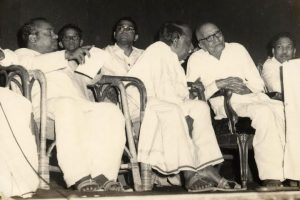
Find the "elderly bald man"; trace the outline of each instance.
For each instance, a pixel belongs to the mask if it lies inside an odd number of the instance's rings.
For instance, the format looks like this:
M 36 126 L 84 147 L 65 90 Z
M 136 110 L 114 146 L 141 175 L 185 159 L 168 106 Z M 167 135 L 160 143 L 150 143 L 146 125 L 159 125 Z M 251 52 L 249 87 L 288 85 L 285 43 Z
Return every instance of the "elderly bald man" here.
M 260 178 L 265 189 L 276 189 L 282 187 L 282 181 L 288 178 L 299 180 L 300 177 L 288 170 L 290 162 L 289 161 L 290 157 L 285 155 L 285 127 L 283 105 L 280 101 L 273 100 L 264 94 L 264 84 L 254 63 L 246 49 L 241 44 L 235 43 L 226 43 L 223 35 L 220 29 L 214 23 L 205 23 L 196 28 L 196 36 L 199 43 L 200 50 L 192 54 L 188 62 L 187 75 L 189 81 L 194 81 L 200 77 L 206 89 L 205 94 L 207 99 L 209 99 L 217 119 L 226 118 L 222 97 L 211 98 L 214 93 L 223 88 L 227 89 L 231 89 L 234 93 L 232 97 L 232 106 L 240 117 L 250 117 L 252 121 L 252 125 L 256 130 L 253 142 L 255 156 Z

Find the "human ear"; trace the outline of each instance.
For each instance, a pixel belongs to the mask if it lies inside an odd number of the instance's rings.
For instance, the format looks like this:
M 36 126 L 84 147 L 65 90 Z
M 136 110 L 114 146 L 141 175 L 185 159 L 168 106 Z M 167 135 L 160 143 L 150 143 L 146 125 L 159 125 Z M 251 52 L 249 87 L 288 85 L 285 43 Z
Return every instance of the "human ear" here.
M 61 41 L 59 42 L 58 43 L 59 47 L 63 49 L 64 47 Z
M 139 36 L 140 35 L 136 34 L 134 40 L 134 42 L 138 40 Z
M 84 41 L 81 39 L 80 42 L 80 48 L 82 46 Z
M 206 51 L 207 49 L 206 50 L 205 45 L 202 45 L 204 44 L 200 41 L 198 44 L 198 46 L 202 49 Z
M 294 48 L 293 53 L 293 59 L 295 57 L 296 53 L 296 48 Z
M 28 38 L 31 43 L 35 43 L 37 39 L 35 34 L 30 34 Z

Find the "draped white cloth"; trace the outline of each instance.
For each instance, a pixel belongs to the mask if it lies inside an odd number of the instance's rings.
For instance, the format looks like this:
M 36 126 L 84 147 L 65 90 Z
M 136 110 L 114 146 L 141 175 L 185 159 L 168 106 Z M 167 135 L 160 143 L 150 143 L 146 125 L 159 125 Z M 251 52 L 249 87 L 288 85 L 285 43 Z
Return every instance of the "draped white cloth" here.
M 37 175 L 38 165 L 38 160 L 37 147 L 34 136 L 31 131 L 30 126 L 32 109 L 29 101 L 22 96 L 15 93 L 5 88 L 0 88 L 0 104 L 1 102 L 0 117 L 1 130 L 0 137 L 0 145 L 1 149 L 0 154 L 0 191 L 5 197 L 14 196 L 28 196 L 28 193 L 35 192 L 38 187 L 39 179 Z M 25 158 L 20 149 L 21 148 L 26 157 Z M 28 161 L 26 161 L 27 157 Z
M 281 180 L 285 179 L 283 167 L 285 143 L 285 128 L 283 104 L 279 101 L 273 100 L 263 93 L 264 89 L 264 84 L 255 65 L 246 49 L 241 45 L 237 43 L 225 43 L 225 47 L 222 52 L 220 59 L 217 59 L 204 50 L 199 50 L 191 55 L 188 62 L 187 76 L 189 81 L 194 81 L 200 77 L 206 89 L 205 94 L 208 100 L 218 89 L 215 80 L 222 79 L 229 77 L 240 77 L 253 93 L 244 95 L 233 94 L 232 99 L 232 105 L 237 114 L 242 117 L 249 117 L 252 121 L 252 125 L 256 130 L 253 142 L 255 157 L 258 169 L 260 179 L 277 179 Z M 223 104 L 223 97 L 219 97 L 210 99 L 211 104 L 217 119 L 226 117 Z
M 286 140 L 285 159 L 284 163 L 285 167 L 285 177 L 291 179 L 300 180 L 300 136 L 299 123 L 300 125 L 300 119 L 299 115 L 300 111 L 300 86 L 299 82 L 300 72 L 300 59 L 294 59 L 296 60 L 291 60 L 283 64 L 283 80 L 284 100 L 285 104 L 286 126 Z
M 60 51 L 46 54 L 41 54 L 35 51 L 24 48 L 16 51 L 19 60 L 14 61 L 28 69 L 40 69 L 45 73 L 47 81 L 47 106 L 49 117 L 55 120 L 55 127 L 57 151 L 58 162 L 64 174 L 64 178 L 68 186 L 70 186 L 83 177 L 89 175 L 93 177 L 101 174 L 105 175 L 108 179 L 116 179 L 119 170 L 121 159 L 125 144 L 125 125 L 124 118 L 119 108 L 112 104 L 108 103 L 96 103 L 88 101 L 82 90 L 79 87 L 77 80 L 74 79 L 74 71 L 68 66 L 69 62 L 64 59 L 64 51 Z M 39 91 L 34 88 L 33 95 L 33 105 L 37 113 L 39 112 L 38 101 Z M 95 66 L 87 66 L 87 68 L 92 67 L 100 69 L 102 65 L 95 62 L 86 62 L 95 64 Z M 101 56 L 96 58 L 101 60 Z
M 128 76 L 136 77 L 142 80 L 146 86 L 148 100 L 144 119 L 142 124 L 139 138 L 138 155 L 138 161 L 152 165 L 153 168 L 164 174 L 175 174 L 183 170 L 199 170 L 207 166 L 217 164 L 223 161 L 222 155 L 218 146 L 213 129 L 211 124 L 209 108 L 205 102 L 189 100 L 187 95 L 189 94 L 185 75 L 177 56 L 170 48 L 169 46 L 162 42 L 156 42 L 147 48 L 129 72 Z M 129 91 L 130 99 L 132 115 L 139 105 L 135 95 L 134 91 Z M 185 117 L 188 115 L 194 119 L 192 135 L 190 137 Z

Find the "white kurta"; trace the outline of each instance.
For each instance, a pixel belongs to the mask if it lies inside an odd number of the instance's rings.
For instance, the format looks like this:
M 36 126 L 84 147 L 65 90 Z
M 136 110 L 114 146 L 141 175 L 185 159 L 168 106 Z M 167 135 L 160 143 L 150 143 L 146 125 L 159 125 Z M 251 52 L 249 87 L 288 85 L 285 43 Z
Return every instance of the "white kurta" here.
M 147 92 L 147 106 L 139 138 L 138 157 L 138 161 L 145 163 L 151 164 L 153 168 L 164 174 L 172 174 L 177 173 L 183 170 L 198 170 L 210 165 L 214 165 L 223 161 L 222 155 L 218 146 L 213 129 L 211 124 L 209 108 L 205 102 L 197 101 L 193 101 L 188 99 L 189 94 L 184 71 L 179 62 L 176 54 L 163 42 L 156 42 L 148 47 L 127 75 L 139 78 L 144 82 Z M 185 118 L 188 115 L 194 119 L 192 136 L 189 135 L 187 124 Z M 130 101 L 135 106 L 136 101 L 133 91 L 129 91 L 131 96 Z
M 296 60 L 291 60 L 283 64 L 283 81 L 284 97 L 286 120 L 286 140 L 285 159 L 284 163 L 286 167 L 284 173 L 286 178 L 297 180 L 300 180 L 300 144 L 300 133 L 299 129 L 300 119 L 299 115 L 300 111 L 300 86 L 299 82 L 300 72 L 300 59 L 294 59 Z
M 282 66 L 282 65 L 274 56 L 273 58 L 267 59 L 263 66 L 262 73 L 262 77 L 264 80 L 266 85 L 269 92 L 277 92 L 281 93 L 282 91 L 281 85 L 280 70 L 280 66 Z
M 56 141 L 58 162 L 64 174 L 64 178 L 68 186 L 70 186 L 83 177 L 89 175 L 94 177 L 100 174 L 104 175 L 109 179 L 116 179 L 118 172 L 125 143 L 125 126 L 124 118 L 121 112 L 115 105 L 108 103 L 96 103 L 88 101 L 82 91 L 77 87 L 78 82 L 73 79 L 73 73 L 72 69 L 68 67 L 68 63 L 64 57 L 64 51 L 60 51 L 46 54 L 40 54 L 32 50 L 23 48 L 15 51 L 19 58 L 18 63 L 28 69 L 40 69 L 45 72 L 47 83 L 47 106 L 49 117 L 55 120 Z M 38 109 L 37 101 L 33 101 L 33 106 Z M 33 91 L 34 98 L 36 98 L 38 91 Z
M 0 104 L 1 102 L 0 117 L 1 130 L 0 137 L 0 145 L 1 149 L 0 154 L 0 191 L 5 197 L 12 196 L 23 196 L 31 192 L 35 192 L 38 187 L 39 179 L 37 175 L 38 165 L 37 145 L 36 145 L 34 136 L 31 131 L 30 127 L 31 117 L 31 103 L 22 96 L 15 93 L 5 88 L 0 88 Z M 21 148 L 29 162 L 27 162 L 20 149 Z M 14 137 L 16 137 L 17 143 L 14 138 Z M 33 168 L 28 164 L 30 163 Z
M 132 67 L 143 52 L 143 50 L 135 47 L 133 47 L 133 49 L 130 55 L 128 56 L 124 54 L 124 50 L 120 48 L 117 44 L 113 45 L 110 45 L 105 48 L 105 51 L 109 53 L 111 55 L 111 59 L 107 62 L 109 62 L 108 66 L 113 66 L 115 75 L 123 76 L 127 74 L 127 73 Z M 104 73 L 108 74 L 105 72 L 104 72 Z
M 223 51 L 219 60 L 212 56 L 207 52 L 200 50 L 191 55 L 188 62 L 187 75 L 189 81 L 194 81 L 200 77 L 206 89 L 205 95 L 208 100 L 217 90 L 215 80 L 231 77 L 240 77 L 253 93 L 245 95 L 232 94 L 232 106 L 240 117 L 249 117 L 252 121 L 252 125 L 256 130 L 253 142 L 255 157 L 259 173 L 260 179 L 275 179 L 284 180 L 284 176 L 282 164 L 284 158 L 285 136 L 285 131 L 283 106 L 280 101 L 272 100 L 263 93 L 264 89 L 264 84 L 255 65 L 246 49 L 242 45 L 235 43 L 226 43 Z M 217 97 L 210 100 L 213 109 L 217 119 L 226 117 L 223 104 L 223 97 Z

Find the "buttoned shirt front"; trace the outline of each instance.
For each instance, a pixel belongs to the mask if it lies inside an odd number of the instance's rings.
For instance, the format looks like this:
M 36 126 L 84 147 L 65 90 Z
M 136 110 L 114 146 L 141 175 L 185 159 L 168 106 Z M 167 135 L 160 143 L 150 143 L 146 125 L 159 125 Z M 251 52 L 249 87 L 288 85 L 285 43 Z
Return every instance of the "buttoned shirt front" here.
M 126 74 L 132 67 L 143 52 L 143 50 L 135 47 L 132 47 L 133 49 L 130 55 L 129 56 L 125 55 L 124 50 L 120 48 L 117 44 L 113 44 L 115 45 L 110 45 L 105 48 L 105 52 L 106 50 L 111 56 L 111 58 L 109 66 L 114 66 L 114 72 L 117 73 L 113 75 L 126 75 Z

